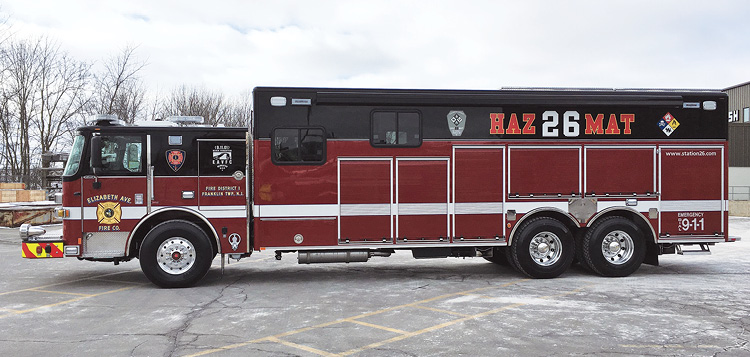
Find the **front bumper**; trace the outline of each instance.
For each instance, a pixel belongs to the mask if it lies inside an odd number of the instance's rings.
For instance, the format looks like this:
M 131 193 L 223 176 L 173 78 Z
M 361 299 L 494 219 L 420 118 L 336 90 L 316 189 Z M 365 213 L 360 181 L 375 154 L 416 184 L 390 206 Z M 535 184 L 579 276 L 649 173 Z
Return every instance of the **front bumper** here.
M 22 257 L 34 259 L 39 258 L 60 258 L 64 257 L 63 248 L 63 241 L 57 242 L 22 242 Z
M 40 227 L 35 227 L 28 224 L 24 224 L 18 229 L 21 237 L 22 253 L 22 257 L 31 259 L 42 258 L 60 258 L 64 257 L 64 243 L 61 237 L 49 236 L 45 236 L 46 231 Z

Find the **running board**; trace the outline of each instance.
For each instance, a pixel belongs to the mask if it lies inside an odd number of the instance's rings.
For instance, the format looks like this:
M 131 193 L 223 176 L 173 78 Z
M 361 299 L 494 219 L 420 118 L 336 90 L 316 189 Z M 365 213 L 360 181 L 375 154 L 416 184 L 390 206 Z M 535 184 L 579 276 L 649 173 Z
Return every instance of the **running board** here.
M 710 255 L 711 253 L 708 244 L 697 244 L 700 246 L 700 250 L 695 249 L 689 250 L 684 250 L 680 244 L 676 245 L 676 250 L 677 254 L 682 255 Z

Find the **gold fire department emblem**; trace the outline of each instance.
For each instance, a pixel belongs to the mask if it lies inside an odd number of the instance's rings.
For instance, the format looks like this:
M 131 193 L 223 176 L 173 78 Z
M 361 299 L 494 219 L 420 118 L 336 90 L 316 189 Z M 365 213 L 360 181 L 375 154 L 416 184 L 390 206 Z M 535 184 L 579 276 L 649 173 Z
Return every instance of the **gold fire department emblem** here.
M 119 202 L 100 202 L 97 207 L 97 215 L 98 223 L 103 224 L 116 224 L 120 223 L 122 212 L 121 207 Z

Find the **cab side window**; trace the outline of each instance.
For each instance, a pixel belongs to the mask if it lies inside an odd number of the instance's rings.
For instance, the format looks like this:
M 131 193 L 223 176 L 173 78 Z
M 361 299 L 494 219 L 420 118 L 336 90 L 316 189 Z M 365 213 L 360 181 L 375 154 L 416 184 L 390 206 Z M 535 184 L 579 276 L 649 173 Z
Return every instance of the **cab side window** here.
M 371 145 L 375 147 L 415 147 L 420 146 L 422 141 L 421 132 L 421 117 L 419 112 L 401 112 L 377 111 L 372 113 L 371 122 Z
M 143 138 L 140 136 L 125 136 L 101 135 L 101 174 L 106 175 L 127 175 L 141 173 L 143 172 Z
M 326 135 L 323 128 L 315 127 L 298 127 L 294 128 L 275 128 L 272 135 L 272 161 L 276 164 L 323 164 L 326 160 Z

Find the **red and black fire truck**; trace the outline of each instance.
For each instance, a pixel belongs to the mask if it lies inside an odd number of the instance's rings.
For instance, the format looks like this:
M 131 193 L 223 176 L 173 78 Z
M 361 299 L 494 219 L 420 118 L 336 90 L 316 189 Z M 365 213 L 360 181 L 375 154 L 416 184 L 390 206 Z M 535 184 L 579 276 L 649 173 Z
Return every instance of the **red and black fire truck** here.
M 284 88 L 263 87 L 253 90 L 253 119 L 248 129 L 189 126 L 126 126 L 109 119 L 79 129 L 64 173 L 62 202 L 63 236 L 44 236 L 36 227 L 24 226 L 21 231 L 24 258 L 75 257 L 84 260 L 118 262 L 139 258 L 143 272 L 155 284 L 164 287 L 192 286 L 206 274 L 216 254 L 238 259 L 262 250 L 298 254 L 298 263 L 363 262 L 374 256 L 388 256 L 397 250 L 410 250 L 415 258 L 478 257 L 509 266 L 533 278 L 551 278 L 562 274 L 575 261 L 602 276 L 628 276 L 644 263 L 657 265 L 661 253 L 708 253 L 710 244 L 738 240 L 728 235 L 727 188 L 727 95 L 718 91 L 511 89 L 487 91 Z

